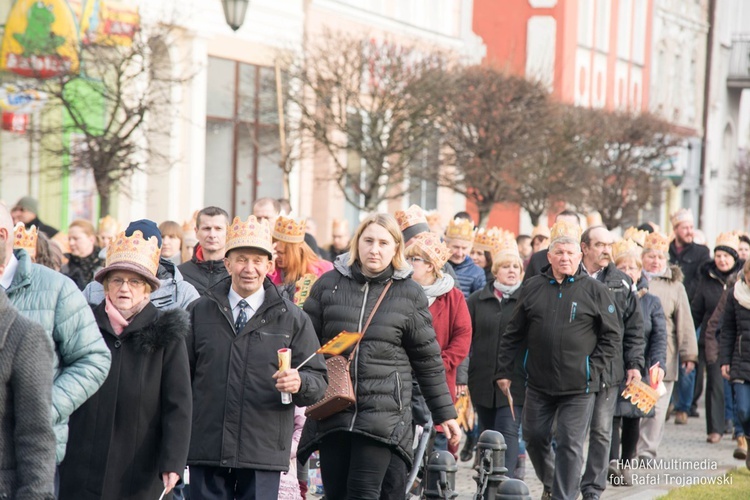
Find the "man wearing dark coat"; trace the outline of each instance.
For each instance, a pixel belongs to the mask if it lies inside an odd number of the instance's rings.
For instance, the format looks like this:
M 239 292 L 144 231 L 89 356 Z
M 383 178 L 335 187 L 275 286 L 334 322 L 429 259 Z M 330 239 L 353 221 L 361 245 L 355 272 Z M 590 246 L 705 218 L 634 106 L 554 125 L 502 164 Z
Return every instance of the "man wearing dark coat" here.
M 525 282 L 509 325 L 501 339 L 495 380 L 505 395 L 509 394 L 518 349 L 525 339 L 528 343 L 525 359 L 527 385 L 522 427 L 529 457 L 544 488 L 543 498 L 576 499 L 579 493 L 585 436 L 592 414 L 600 378 L 617 353 L 617 347 L 622 334 L 616 308 L 606 286 L 588 276 L 581 268 L 580 227 L 561 221 L 553 225 L 548 256 L 550 264 L 541 274 Z M 551 450 L 552 424 L 557 419 L 556 452 Z
M 288 471 L 294 425 L 294 406 L 309 406 L 322 398 L 326 388 L 326 370 L 322 355 L 315 355 L 301 368 L 280 370 L 278 355 L 279 349 L 291 349 L 291 367 L 297 367 L 320 347 L 310 319 L 292 302 L 282 298 L 277 289 L 266 277 L 272 267 L 272 244 L 269 225 L 251 215 L 245 223 L 236 217 L 229 229 L 224 262 L 229 276 L 206 291 L 204 296 L 191 305 L 192 331 L 188 339 L 193 395 L 193 425 L 188 462 L 191 475 L 190 496 L 196 500 L 242 499 L 277 500 L 281 471 Z M 292 404 L 283 404 L 281 393 L 290 393 Z

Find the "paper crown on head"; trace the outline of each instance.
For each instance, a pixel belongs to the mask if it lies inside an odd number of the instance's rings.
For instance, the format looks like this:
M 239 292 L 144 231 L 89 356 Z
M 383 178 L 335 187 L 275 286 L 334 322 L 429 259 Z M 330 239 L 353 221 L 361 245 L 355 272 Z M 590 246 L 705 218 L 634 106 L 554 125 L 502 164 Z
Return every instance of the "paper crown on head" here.
M 658 232 L 654 232 L 647 235 L 643 248 L 646 250 L 652 250 L 661 252 L 666 253 L 669 249 L 669 238 L 665 235 Z
M 543 236 L 548 239 L 549 239 L 550 235 L 550 229 L 545 225 L 539 225 L 535 227 L 534 227 L 531 234 L 531 238 L 533 239 L 537 236 Z
M 681 208 L 672 214 L 670 219 L 673 229 L 675 229 L 682 223 L 688 222 L 693 223 L 694 221 L 693 215 L 691 209 Z
M 641 251 L 641 247 L 634 241 L 630 239 L 623 239 L 612 244 L 612 259 L 616 261 L 618 258 L 628 256 L 636 257 L 640 257 Z
M 445 238 L 451 240 L 456 239 L 470 242 L 474 242 L 475 231 L 473 222 L 469 220 L 460 218 L 455 219 L 450 221 L 446 230 Z
M 496 253 L 502 240 L 505 238 L 505 231 L 496 227 L 490 228 L 482 228 L 477 231 L 474 238 L 473 247 L 476 250 L 490 252 L 490 254 Z
M 627 240 L 631 240 L 643 248 L 646 238 L 649 233 L 644 230 L 639 230 L 638 228 L 630 226 L 623 234 L 623 239 Z
M 577 224 L 571 223 L 564 220 L 558 220 L 552 227 L 550 231 L 550 237 L 551 243 L 562 238 L 570 238 L 579 242 L 582 234 L 582 228 Z
M 279 216 L 276 220 L 272 235 L 274 239 L 288 243 L 300 243 L 304 242 L 306 223 L 306 219 L 302 219 L 298 224 L 294 219 L 281 216 Z
M 195 231 L 197 224 L 197 216 L 199 211 L 195 210 L 193 214 L 191 219 L 185 220 L 182 225 L 183 232 L 190 233 Z
M 735 232 L 725 232 L 719 234 L 716 240 L 715 248 L 722 247 L 726 247 L 735 251 L 736 252 L 738 251 L 740 242 L 739 237 Z
M 441 241 L 439 236 L 428 232 L 415 235 L 410 241 L 408 247 L 415 247 L 422 251 L 429 258 L 431 262 L 437 270 L 441 269 L 447 262 L 451 255 L 451 251 L 444 242 Z
M 33 260 L 36 255 L 36 251 L 38 236 L 37 226 L 33 225 L 27 230 L 23 222 L 18 222 L 14 228 L 14 240 L 13 249 L 22 249 L 26 251 Z
M 433 225 L 442 225 L 442 222 L 441 217 L 439 212 L 435 210 L 428 212 L 425 215 L 428 225 L 432 226 Z
M 225 249 L 225 255 L 234 249 L 246 247 L 259 249 L 267 253 L 271 258 L 273 255 L 273 248 L 269 223 L 265 220 L 259 221 L 251 214 L 244 223 L 239 217 L 235 217 L 232 223 L 228 228 L 227 233 L 227 239 Z
M 119 224 L 116 219 L 107 214 L 105 217 L 99 219 L 98 226 L 98 231 L 101 232 L 117 233 L 121 230 Z
M 415 204 L 413 204 L 408 209 L 395 211 L 395 216 L 401 230 L 402 231 L 417 224 L 422 223 L 427 224 L 427 220 L 422 208 Z
M 506 232 L 499 242 L 497 247 L 492 255 L 493 262 L 499 262 L 504 259 L 510 258 L 521 259 L 517 243 L 511 232 Z
M 101 283 L 109 272 L 119 270 L 134 272 L 145 278 L 154 290 L 159 287 L 160 281 L 156 278 L 161 250 L 156 235 L 146 239 L 140 230 L 136 230 L 128 237 L 125 231 L 119 233 L 107 248 L 106 266 L 95 275 L 95 280 Z

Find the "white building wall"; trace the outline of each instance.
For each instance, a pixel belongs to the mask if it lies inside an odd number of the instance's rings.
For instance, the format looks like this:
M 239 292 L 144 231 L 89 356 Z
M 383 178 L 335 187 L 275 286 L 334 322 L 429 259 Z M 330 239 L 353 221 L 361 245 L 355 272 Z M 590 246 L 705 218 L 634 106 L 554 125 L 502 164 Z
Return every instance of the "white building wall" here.
M 727 81 L 732 42 L 736 38 L 750 36 L 750 4 L 741 0 L 719 0 L 717 4 L 716 17 L 716 36 L 714 40 L 706 139 L 706 157 L 703 206 L 703 226 L 710 244 L 720 232 L 736 229 L 747 231 L 750 221 L 746 219 L 740 208 L 727 206 L 726 197 L 729 192 L 737 189 L 736 183 L 731 180 L 739 150 L 750 148 L 750 138 L 747 131 L 750 126 L 750 101 L 747 90 L 732 88 L 728 88 Z

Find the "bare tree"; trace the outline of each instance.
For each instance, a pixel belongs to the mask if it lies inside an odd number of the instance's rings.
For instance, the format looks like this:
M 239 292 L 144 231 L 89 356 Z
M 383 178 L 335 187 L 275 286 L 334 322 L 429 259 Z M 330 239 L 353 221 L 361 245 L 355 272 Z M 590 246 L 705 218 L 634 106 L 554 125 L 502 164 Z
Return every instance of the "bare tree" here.
M 90 43 L 82 46 L 80 54 L 80 71 L 44 80 L 37 80 L 37 88 L 46 92 L 50 99 L 51 114 L 62 112 L 62 118 L 48 118 L 34 131 L 39 134 L 42 149 L 58 165 L 51 165 L 65 172 L 85 170 L 91 171 L 100 199 L 100 215 L 109 214 L 111 197 L 116 190 L 127 192 L 125 180 L 138 171 L 147 171 L 149 164 L 171 165 L 169 151 L 160 149 L 171 130 L 158 126 L 169 121 L 164 118 L 177 115 L 177 108 L 171 97 L 175 87 L 185 83 L 192 77 L 187 75 L 174 76 L 170 69 L 168 49 L 177 34 L 172 27 L 165 25 L 145 26 L 135 32 L 131 44 Z
M 623 220 L 636 220 L 639 209 L 651 202 L 653 197 L 653 184 L 659 181 L 658 166 L 666 161 L 680 137 L 672 132 L 667 123 L 649 114 L 634 115 L 626 113 L 617 113 L 598 111 L 592 114 L 586 132 L 592 141 L 598 141 L 586 173 L 585 205 L 590 210 L 598 210 L 605 225 L 611 229 L 619 226 Z
M 308 43 L 301 58 L 286 63 L 290 83 L 288 97 L 291 103 L 289 135 L 304 148 L 307 141 L 328 153 L 332 166 L 329 178 L 337 183 L 348 202 L 359 209 L 372 211 L 384 200 L 398 198 L 409 192 L 410 188 L 405 181 L 411 164 L 421 161 L 425 145 L 434 140 L 437 120 L 441 117 L 444 99 L 440 98 L 447 76 L 443 69 L 445 62 L 440 54 L 384 40 L 329 32 Z
M 517 183 L 513 181 L 516 171 L 524 165 L 530 165 L 539 145 L 537 140 L 538 128 L 549 111 L 548 94 L 542 86 L 519 77 L 508 75 L 495 68 L 483 66 L 473 66 L 459 71 L 450 89 L 449 108 L 443 122 L 445 142 L 449 151 L 445 157 L 447 168 L 441 168 L 438 173 L 439 183 L 461 193 L 476 204 L 479 212 L 479 226 L 484 225 L 495 203 L 518 202 Z
M 515 167 L 509 174 L 509 182 L 512 189 L 512 200 L 527 211 L 534 226 L 538 225 L 540 217 L 554 203 L 563 202 L 578 206 L 585 188 L 587 164 L 591 161 L 592 140 L 585 131 L 591 111 L 587 109 L 559 103 L 550 103 L 547 112 L 538 123 L 533 124 L 535 129 L 534 140 L 536 147 L 520 158 Z

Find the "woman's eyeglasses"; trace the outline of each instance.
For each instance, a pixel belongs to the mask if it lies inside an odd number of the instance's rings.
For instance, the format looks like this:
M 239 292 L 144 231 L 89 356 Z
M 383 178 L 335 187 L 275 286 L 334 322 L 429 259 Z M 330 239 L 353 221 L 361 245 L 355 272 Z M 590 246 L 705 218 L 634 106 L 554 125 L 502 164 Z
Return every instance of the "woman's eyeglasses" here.
M 425 262 L 425 259 L 424 259 L 420 257 L 412 256 L 414 257 L 410 257 L 406 258 L 407 262 L 413 263 L 416 262 Z
M 113 285 L 118 289 L 123 287 L 126 283 L 132 288 L 140 288 L 145 285 L 145 281 L 140 279 L 130 279 L 128 280 L 120 278 L 114 278 L 110 280 L 109 279 L 109 283 Z

